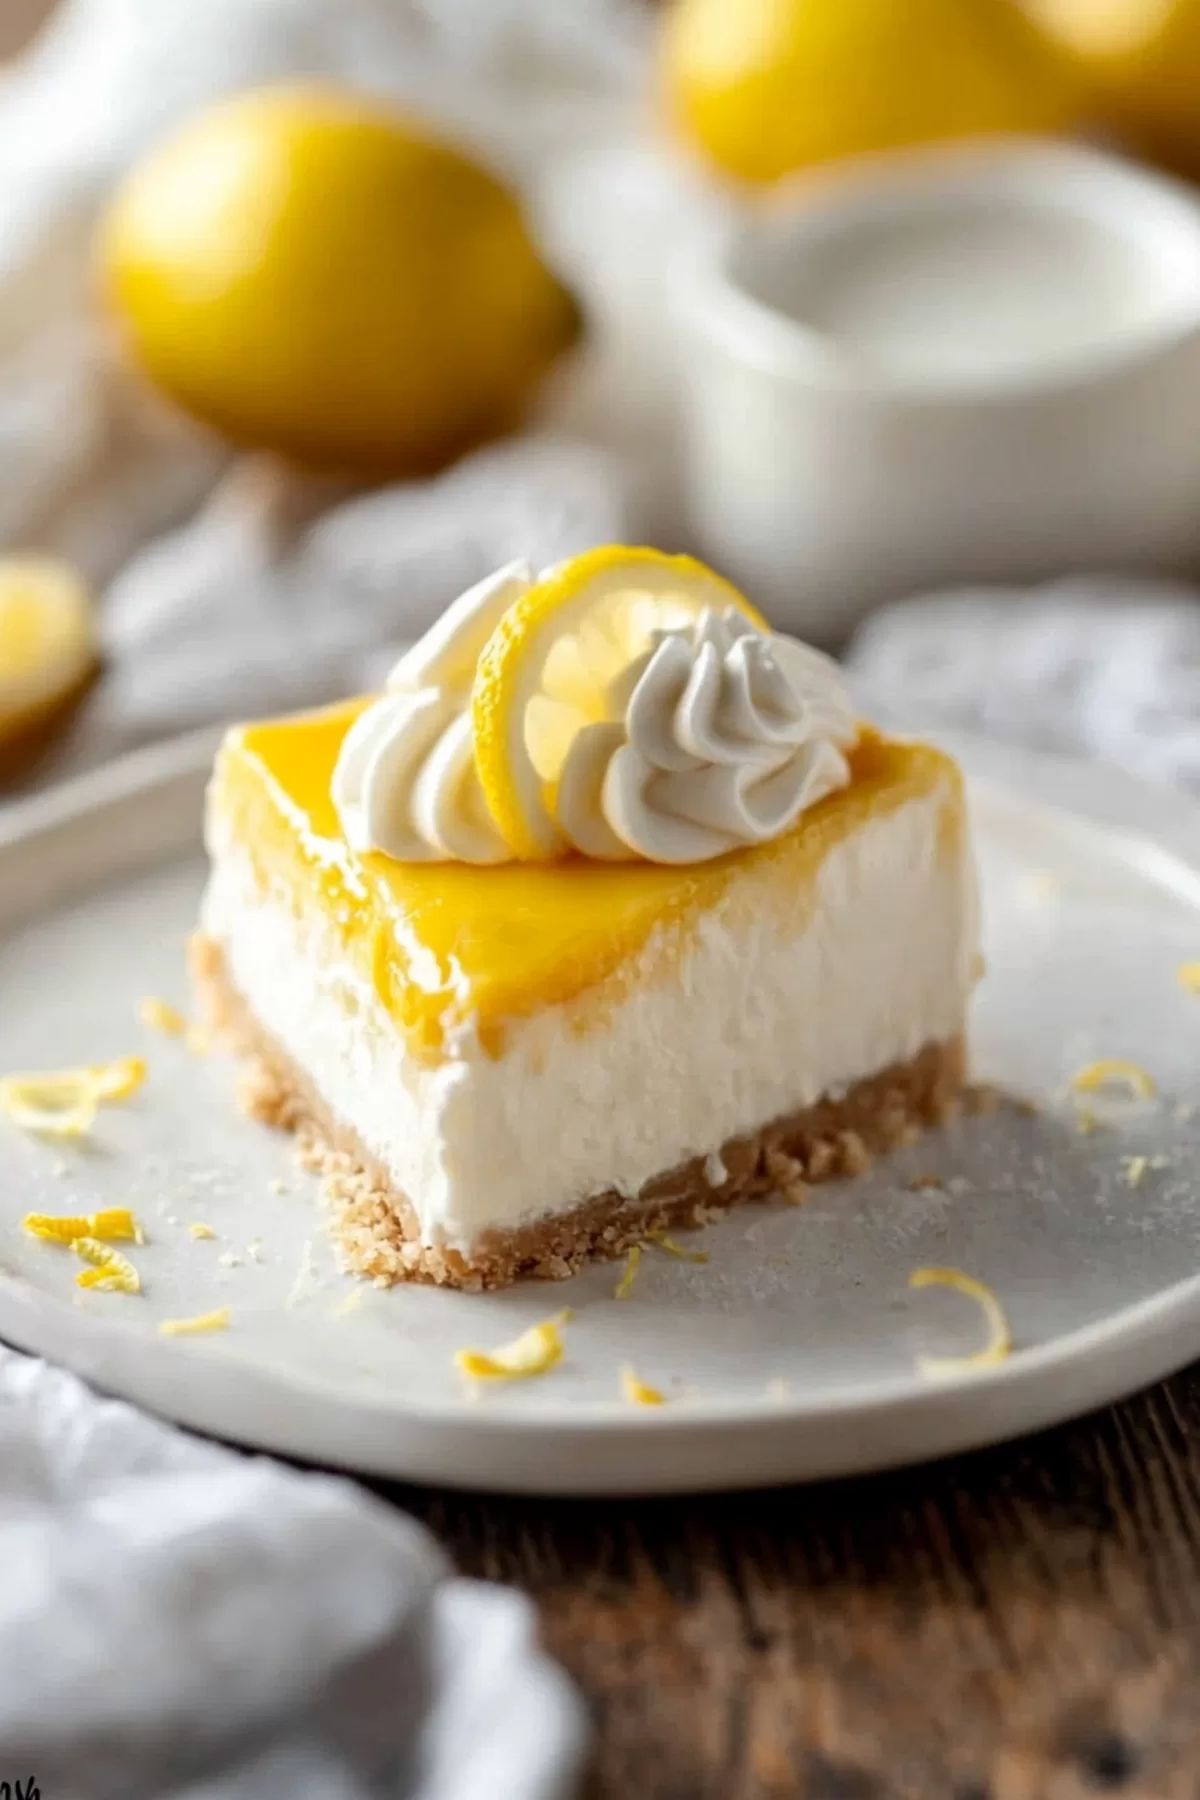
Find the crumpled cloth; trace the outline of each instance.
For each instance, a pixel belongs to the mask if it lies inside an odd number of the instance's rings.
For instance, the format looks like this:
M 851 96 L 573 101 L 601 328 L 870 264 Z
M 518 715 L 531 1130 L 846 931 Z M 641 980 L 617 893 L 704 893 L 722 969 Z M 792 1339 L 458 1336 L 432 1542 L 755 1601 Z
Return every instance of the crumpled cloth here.
M 0 1779 L 35 1781 L 46 1800 L 563 1800 L 575 1791 L 586 1740 L 582 1705 L 564 1674 L 537 1648 L 530 1603 L 504 1588 L 454 1577 L 437 1545 L 416 1522 L 342 1479 L 299 1472 L 189 1437 L 118 1402 L 99 1399 L 72 1375 L 0 1348 Z
M 0 439 L 7 476 L 0 499 L 0 545 L 66 553 L 102 588 L 106 677 L 71 738 L 41 775 L 87 766 L 164 730 L 324 699 L 377 679 L 394 644 L 414 635 L 466 585 L 516 553 L 544 561 L 608 540 L 679 541 L 673 341 L 660 296 L 671 256 L 724 225 L 731 202 L 678 157 L 654 123 L 649 102 L 656 13 L 637 0 L 212 0 L 61 0 L 50 25 L 0 83 Z M 547 383 L 529 429 L 434 481 L 396 485 L 365 496 L 237 459 L 156 399 L 125 367 L 97 306 L 90 247 L 96 221 L 116 179 L 174 122 L 226 90 L 314 73 L 395 97 L 459 138 L 518 187 L 546 254 L 581 298 L 589 325 L 587 344 Z
M 864 708 L 910 728 L 950 726 L 1049 750 L 1108 761 L 1135 775 L 1200 789 L 1200 593 L 1185 584 L 1134 577 L 1082 576 L 1027 590 L 985 588 L 921 597 L 888 607 L 862 626 L 846 661 Z
M 599 447 L 547 435 L 493 446 L 466 459 L 435 481 L 391 486 L 320 509 L 324 488 L 290 477 L 269 459 L 245 459 L 236 464 L 197 517 L 134 557 L 108 592 L 102 625 L 108 670 L 59 753 L 58 768 L 95 760 L 138 743 L 216 720 L 287 710 L 380 686 L 401 642 L 419 635 L 456 595 L 504 563 L 523 556 L 542 567 L 599 543 L 624 540 L 634 513 L 628 473 L 618 458 Z

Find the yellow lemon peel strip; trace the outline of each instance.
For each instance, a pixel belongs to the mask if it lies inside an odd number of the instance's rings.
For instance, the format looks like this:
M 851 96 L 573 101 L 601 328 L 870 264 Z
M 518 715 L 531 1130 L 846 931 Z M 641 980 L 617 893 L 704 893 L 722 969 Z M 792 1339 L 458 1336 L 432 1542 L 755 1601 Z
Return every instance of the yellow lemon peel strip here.
M 85 1238 L 106 1241 L 142 1241 L 142 1234 L 131 1210 L 127 1208 L 102 1209 L 91 1215 L 57 1215 L 29 1213 L 22 1220 L 22 1228 L 29 1234 L 43 1241 L 72 1246 L 78 1239 Z
M 143 1024 L 165 1035 L 175 1037 L 183 1036 L 188 1031 L 188 1023 L 183 1014 L 169 1003 L 155 996 L 147 996 L 139 1002 L 138 1015 Z
M 1154 1098 L 1157 1089 L 1152 1078 L 1140 1065 L 1125 1058 L 1105 1058 L 1088 1065 L 1072 1076 L 1070 1085 L 1074 1091 L 1082 1093 L 1096 1092 L 1115 1085 L 1123 1085 L 1136 1097 L 1145 1099 Z
M 42 1134 L 61 1137 L 82 1136 L 92 1127 L 99 1103 L 127 1098 L 142 1084 L 146 1073 L 145 1061 L 139 1057 L 127 1057 L 108 1063 L 67 1070 L 13 1074 L 0 1079 L 0 1107 L 17 1126 Z
M 661 1391 L 643 1382 L 631 1365 L 624 1365 L 620 1372 L 620 1383 L 623 1397 L 629 1404 L 642 1407 L 654 1407 L 666 1404 L 666 1397 Z
M 918 1367 L 923 1374 L 930 1376 L 954 1375 L 968 1373 L 1004 1362 L 1012 1348 L 1011 1332 L 1004 1310 L 990 1287 L 962 1271 L 946 1267 L 924 1267 L 911 1272 L 908 1283 L 910 1288 L 943 1287 L 952 1289 L 977 1302 L 983 1311 L 989 1330 L 989 1340 L 979 1352 L 963 1357 L 925 1356 L 918 1358 Z
M 132 1294 L 140 1293 L 140 1279 L 132 1263 L 108 1244 L 92 1237 L 79 1237 L 70 1246 L 80 1258 L 91 1266 L 77 1274 L 76 1283 L 79 1287 L 102 1291 L 117 1291 Z
M 694 624 L 707 608 L 740 612 L 755 629 L 767 630 L 766 621 L 736 588 L 695 559 L 641 547 L 611 545 L 581 553 L 547 572 L 507 609 L 479 657 L 470 694 L 475 764 L 487 808 L 502 835 L 519 860 L 549 860 L 565 853 L 566 845 L 546 802 L 546 790 L 557 781 L 572 733 L 569 727 L 551 755 L 535 764 L 526 730 L 546 696 L 545 682 L 555 656 L 579 645 L 579 656 L 569 658 L 585 682 L 569 711 L 583 724 L 608 688 L 654 644 L 654 631 Z
M 678 1259 L 697 1264 L 706 1264 L 711 1260 L 707 1251 L 694 1251 L 682 1246 L 665 1233 L 651 1234 L 649 1241 L 668 1254 Z
M 457 1352 L 453 1361 L 461 1374 L 475 1380 L 510 1380 L 523 1379 L 545 1373 L 559 1362 L 564 1352 L 558 1327 L 571 1315 L 562 1313 L 531 1327 L 510 1343 L 487 1352 L 465 1349 Z
M 625 1268 L 614 1291 L 614 1298 L 619 1301 L 626 1299 L 631 1291 L 640 1264 L 642 1253 L 640 1245 L 634 1245 L 628 1253 Z
M 1179 984 L 1185 991 L 1191 994 L 1200 994 L 1200 961 L 1184 961 L 1177 966 L 1176 977 Z
M 230 1307 L 226 1305 L 206 1313 L 185 1318 L 161 1320 L 156 1328 L 160 1335 L 173 1337 L 205 1334 L 223 1331 L 228 1328 L 230 1321 Z
M 93 1221 L 91 1216 L 79 1215 L 60 1216 L 35 1213 L 28 1213 L 22 1219 L 22 1229 L 30 1235 L 42 1241 L 68 1246 L 80 1238 L 98 1235 L 91 1230 Z
M 127 1098 L 139 1089 L 145 1080 L 147 1069 L 145 1059 L 139 1056 L 128 1056 L 109 1063 L 89 1066 L 84 1073 L 94 1081 L 97 1098 L 103 1101 L 119 1101 Z
M 65 1138 L 83 1136 L 90 1130 L 96 1115 L 99 1097 L 94 1083 L 82 1069 L 57 1075 L 14 1075 L 0 1079 L 0 1108 L 17 1127 L 43 1135 Z
M 217 1234 L 211 1225 L 201 1221 L 196 1221 L 189 1224 L 187 1228 L 191 1238 L 198 1240 L 210 1240 L 215 1239 Z
M 142 1244 L 145 1240 L 144 1232 L 130 1208 L 109 1208 L 100 1210 L 90 1216 L 88 1221 L 89 1229 L 85 1235 L 107 1242 L 126 1241 Z
M 97 660 L 91 595 L 78 570 L 64 559 L 17 554 L 0 556 L 0 743 L 13 743 L 29 728 L 52 718 L 56 708 L 78 691 Z

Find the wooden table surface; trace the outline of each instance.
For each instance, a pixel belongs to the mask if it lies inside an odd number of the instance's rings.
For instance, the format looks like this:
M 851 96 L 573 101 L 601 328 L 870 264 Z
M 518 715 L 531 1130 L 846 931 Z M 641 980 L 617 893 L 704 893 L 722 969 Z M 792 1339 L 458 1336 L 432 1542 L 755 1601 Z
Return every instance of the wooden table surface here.
M 1105 1794 L 1160 1800 L 1200 1796 L 1200 1365 L 1168 1384 L 1077 1424 L 1010 1446 L 903 1473 L 806 1489 L 667 1501 L 552 1502 L 453 1495 L 393 1486 L 381 1490 L 428 1522 L 465 1572 L 514 1583 L 536 1600 L 548 1644 L 577 1680 L 592 1707 L 598 1736 L 587 1800 L 891 1800 L 1065 1800 Z

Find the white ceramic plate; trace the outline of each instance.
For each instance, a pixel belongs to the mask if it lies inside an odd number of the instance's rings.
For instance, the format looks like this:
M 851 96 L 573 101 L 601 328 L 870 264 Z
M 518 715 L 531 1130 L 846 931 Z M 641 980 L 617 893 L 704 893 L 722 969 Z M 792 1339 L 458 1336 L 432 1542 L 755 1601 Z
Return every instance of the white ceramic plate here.
M 1200 815 L 1189 801 L 1092 768 L 975 745 L 955 745 L 971 770 L 984 880 L 989 966 L 974 1020 L 979 1073 L 1040 1099 L 1043 1112 L 966 1120 L 850 1183 L 819 1187 L 803 1209 L 764 1205 L 737 1213 L 692 1241 L 711 1254 L 703 1267 L 648 1250 L 628 1299 L 612 1298 L 619 1269 L 604 1264 L 559 1287 L 528 1284 L 498 1296 L 361 1287 L 336 1272 L 309 1178 L 295 1170 L 286 1142 L 238 1117 L 231 1104 L 232 1070 L 223 1058 L 200 1059 L 137 1023 L 137 1001 L 153 993 L 187 1006 L 181 956 L 201 885 L 200 806 L 211 743 L 192 741 L 144 754 L 16 811 L 0 827 L 0 1070 L 61 1066 L 144 1050 L 152 1067 L 146 1087 L 84 1143 L 39 1142 L 0 1120 L 0 1330 L 12 1342 L 71 1366 L 101 1386 L 193 1427 L 271 1450 L 391 1476 L 513 1491 L 604 1493 L 730 1487 L 852 1473 L 968 1448 L 1060 1420 L 1135 1389 L 1200 1355 L 1200 1131 L 1189 1106 L 1200 1061 L 1200 999 L 1181 990 L 1174 971 L 1200 950 Z M 72 1258 L 21 1233 L 25 1210 L 84 1211 L 119 1202 L 134 1205 L 150 1237 L 136 1254 L 145 1289 L 140 1297 L 79 1292 Z M 931 1382 L 915 1368 L 918 1354 L 969 1350 L 980 1337 L 977 1311 L 955 1295 L 907 1289 L 908 1272 L 928 1263 L 957 1265 L 988 1281 L 1006 1303 L 1017 1349 L 1007 1364 L 960 1382 Z M 566 1304 L 574 1309 L 564 1362 L 547 1378 L 471 1396 L 451 1366 L 455 1347 L 493 1345 Z M 1071 1071 L 1101 1054 L 1135 1057 L 1155 1074 L 1161 1097 L 1081 1136 L 1064 1086 Z M 157 1336 L 156 1321 L 229 1304 L 233 1323 L 225 1335 L 178 1341 Z M 663 1409 L 633 1410 L 618 1398 L 618 1368 L 626 1361 L 672 1397 Z M 1129 1156 L 1161 1159 L 1131 1187 Z M 214 1241 L 193 1240 L 192 1221 L 212 1226 Z

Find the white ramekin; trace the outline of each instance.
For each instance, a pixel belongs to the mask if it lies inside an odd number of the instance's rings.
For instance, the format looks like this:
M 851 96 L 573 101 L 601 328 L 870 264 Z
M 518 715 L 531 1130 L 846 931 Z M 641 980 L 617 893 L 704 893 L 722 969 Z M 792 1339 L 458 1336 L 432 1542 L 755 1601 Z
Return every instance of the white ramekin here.
M 787 627 L 835 643 L 863 612 L 883 599 L 945 582 L 1032 577 L 1086 568 L 1194 569 L 1200 562 L 1200 208 L 1185 188 L 1083 146 L 1014 139 L 864 162 L 792 186 L 773 204 L 742 216 L 721 243 L 675 267 L 671 295 L 679 324 L 684 402 L 683 459 L 692 539 Z M 842 357 L 835 343 L 769 303 L 792 269 L 842 233 L 976 200 L 1061 213 L 1122 235 L 1162 290 L 1162 307 L 1138 332 L 1094 350 L 1072 345 L 1034 370 L 956 379 L 882 377 Z

